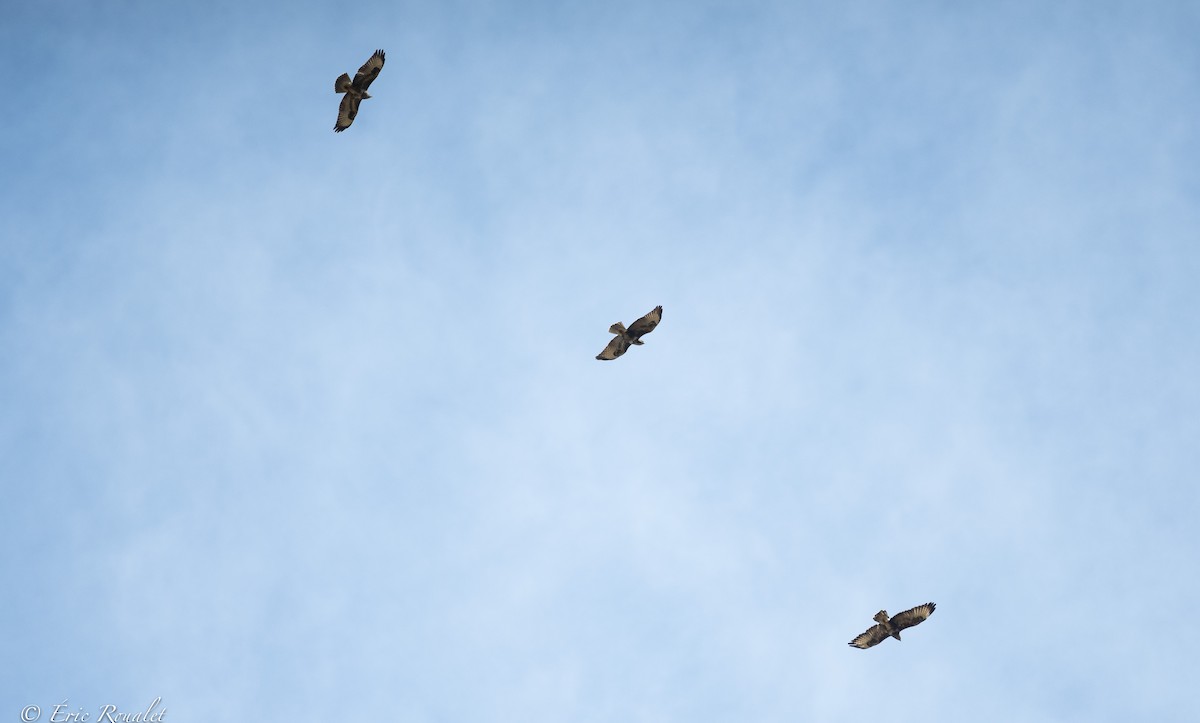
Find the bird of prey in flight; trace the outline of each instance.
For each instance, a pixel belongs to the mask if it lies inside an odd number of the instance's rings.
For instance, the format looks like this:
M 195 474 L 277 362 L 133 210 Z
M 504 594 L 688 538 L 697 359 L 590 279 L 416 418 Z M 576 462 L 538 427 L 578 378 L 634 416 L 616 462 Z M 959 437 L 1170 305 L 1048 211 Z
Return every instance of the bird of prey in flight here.
M 890 637 L 900 640 L 900 632 L 905 629 L 916 625 L 927 619 L 935 611 L 935 603 L 930 602 L 907 610 L 889 618 L 885 610 L 880 611 L 873 617 L 878 624 L 873 626 L 852 640 L 849 645 L 863 649 L 871 647 Z
M 631 345 L 642 345 L 641 337 L 653 331 L 661 320 L 662 314 L 662 306 L 658 305 L 651 311 L 631 324 L 627 330 L 622 322 L 615 323 L 609 328 L 609 332 L 616 335 L 596 358 L 598 360 L 612 360 L 624 354 Z
M 371 97 L 367 92 L 368 88 L 379 74 L 385 62 L 385 54 L 383 50 L 378 50 L 360 67 L 352 81 L 348 74 L 344 73 L 335 80 L 335 93 L 345 94 L 340 103 L 339 112 L 336 124 L 333 130 L 337 132 L 342 132 L 352 124 L 358 112 L 361 101 Z

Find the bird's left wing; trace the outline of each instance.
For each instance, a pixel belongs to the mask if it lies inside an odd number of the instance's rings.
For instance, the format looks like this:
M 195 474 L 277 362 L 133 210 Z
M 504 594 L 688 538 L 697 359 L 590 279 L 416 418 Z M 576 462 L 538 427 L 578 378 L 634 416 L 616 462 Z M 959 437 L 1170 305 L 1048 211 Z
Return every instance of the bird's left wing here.
M 619 335 L 614 337 L 600 354 L 596 356 L 596 360 L 612 360 L 624 354 L 630 346 L 630 341 L 622 335 Z
M 847 644 L 862 649 L 872 647 L 888 637 L 888 633 L 883 626 L 878 624 L 873 626 L 852 640 Z
M 361 99 L 353 96 L 350 94 L 345 94 L 341 99 L 337 121 L 333 130 L 336 132 L 342 132 L 351 125 L 354 119 L 357 114 Z
M 934 612 L 936 605 L 931 602 L 910 609 L 897 614 L 891 618 L 891 623 L 898 629 L 903 629 L 917 625 L 927 619 Z

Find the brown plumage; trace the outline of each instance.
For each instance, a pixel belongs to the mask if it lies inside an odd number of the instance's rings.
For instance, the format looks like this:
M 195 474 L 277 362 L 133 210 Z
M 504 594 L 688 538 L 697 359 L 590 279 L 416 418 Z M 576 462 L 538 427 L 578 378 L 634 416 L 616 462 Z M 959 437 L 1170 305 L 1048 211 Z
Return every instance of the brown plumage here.
M 653 331 L 661 320 L 662 314 L 662 305 L 656 307 L 650 312 L 632 323 L 627 330 L 622 322 L 618 322 L 610 326 L 609 332 L 616 335 L 596 358 L 598 360 L 612 360 L 624 354 L 631 345 L 642 345 L 641 337 Z
M 886 611 L 882 610 L 873 617 L 879 623 L 872 627 L 852 640 L 849 645 L 863 649 L 876 645 L 890 636 L 900 641 L 900 631 L 919 624 L 929 617 L 935 610 L 935 603 L 930 602 L 907 610 L 889 618 Z
M 334 128 L 334 132 L 341 132 L 350 126 L 356 117 L 361 101 L 371 97 L 367 92 L 368 88 L 378 75 L 385 62 L 385 54 L 383 50 L 377 50 L 360 68 L 352 81 L 349 75 L 344 73 L 335 80 L 335 93 L 345 93 L 340 104 L 337 122 Z

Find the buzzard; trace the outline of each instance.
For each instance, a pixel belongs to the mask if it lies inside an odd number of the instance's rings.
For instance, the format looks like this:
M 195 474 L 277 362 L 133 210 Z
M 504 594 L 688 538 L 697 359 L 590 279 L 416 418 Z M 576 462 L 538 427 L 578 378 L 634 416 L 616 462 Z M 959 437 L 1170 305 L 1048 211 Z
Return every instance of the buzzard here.
M 863 649 L 876 645 L 890 636 L 900 641 L 900 631 L 919 624 L 929 617 L 935 611 L 935 603 L 930 602 L 902 612 L 890 618 L 885 610 L 880 611 L 873 617 L 878 623 L 852 640 L 849 645 Z
M 374 54 L 361 66 L 352 81 L 348 74 L 344 73 L 335 80 L 335 93 L 345 93 L 340 104 L 338 117 L 333 131 L 341 132 L 350 126 L 356 117 L 361 101 L 372 97 L 366 92 L 369 86 L 379 74 L 385 62 L 385 54 L 383 50 L 376 50 Z
M 598 360 L 612 360 L 624 354 L 631 345 L 642 345 L 640 338 L 654 330 L 662 318 L 662 306 L 658 305 L 650 312 L 634 322 L 626 329 L 623 323 L 618 322 L 609 327 L 609 332 L 616 335 L 596 358 Z

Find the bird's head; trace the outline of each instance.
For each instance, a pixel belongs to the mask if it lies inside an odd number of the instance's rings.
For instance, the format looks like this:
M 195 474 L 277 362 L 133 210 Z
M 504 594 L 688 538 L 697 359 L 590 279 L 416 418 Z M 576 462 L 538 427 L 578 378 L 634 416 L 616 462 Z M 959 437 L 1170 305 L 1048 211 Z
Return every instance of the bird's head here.
M 368 99 L 372 97 L 368 93 L 364 92 L 361 97 L 361 99 Z

